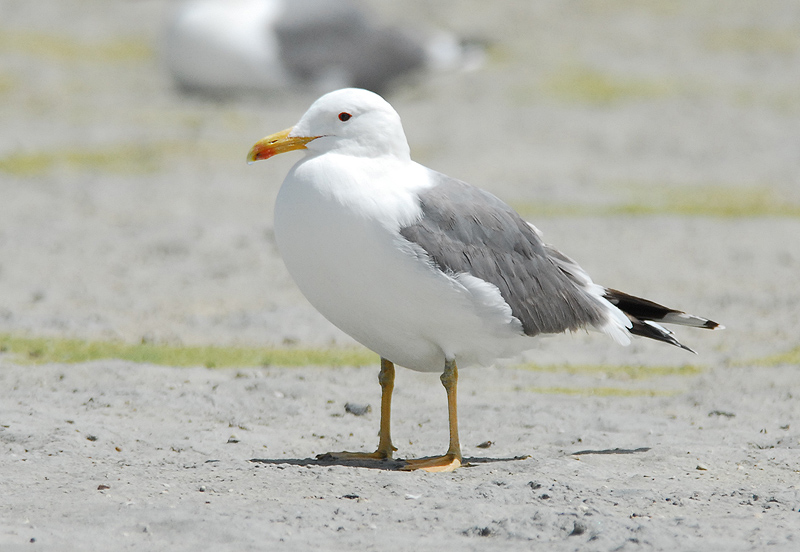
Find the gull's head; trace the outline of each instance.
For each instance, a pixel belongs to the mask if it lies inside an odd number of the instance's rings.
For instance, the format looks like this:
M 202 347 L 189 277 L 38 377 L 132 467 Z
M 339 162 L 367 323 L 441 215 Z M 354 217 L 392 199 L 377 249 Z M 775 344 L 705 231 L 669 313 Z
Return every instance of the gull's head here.
M 376 157 L 388 155 L 404 159 L 410 158 L 409 148 L 399 116 L 390 104 L 377 94 L 365 90 L 348 88 L 328 93 L 316 100 L 295 126 L 262 139 L 253 146 L 247 157 L 249 163 L 289 151 L 304 149 L 315 155 L 331 152 L 364 157 Z

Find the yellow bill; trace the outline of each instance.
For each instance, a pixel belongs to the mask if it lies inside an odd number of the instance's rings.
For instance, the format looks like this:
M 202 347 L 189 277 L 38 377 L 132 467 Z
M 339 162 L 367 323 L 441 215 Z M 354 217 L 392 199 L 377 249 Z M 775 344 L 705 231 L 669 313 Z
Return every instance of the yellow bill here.
M 259 160 L 264 160 L 279 154 L 294 150 L 305 149 L 307 143 L 319 137 L 315 136 L 310 137 L 294 136 L 290 137 L 289 135 L 293 128 L 289 128 L 266 137 L 254 144 L 248 154 L 247 159 L 248 163 L 252 163 Z

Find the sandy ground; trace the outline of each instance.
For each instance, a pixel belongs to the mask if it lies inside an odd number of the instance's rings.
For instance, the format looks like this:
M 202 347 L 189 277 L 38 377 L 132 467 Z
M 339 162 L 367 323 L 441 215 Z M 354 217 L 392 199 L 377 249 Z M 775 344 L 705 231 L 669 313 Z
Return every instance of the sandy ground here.
M 462 442 L 472 466 L 442 476 L 313 461 L 321 451 L 374 447 L 378 416 L 377 367 L 214 370 L 135 365 L 112 360 L 81 365 L 25 366 L 0 353 L 0 550 L 269 550 L 346 549 L 739 550 L 797 550 L 800 533 L 798 365 L 764 363 L 763 358 L 795 348 L 800 314 L 800 221 L 797 217 L 625 216 L 593 215 L 593 209 L 706 190 L 724 200 L 750 194 L 800 204 L 800 11 L 795 1 L 744 2 L 494 2 L 375 2 L 370 3 L 387 20 L 438 25 L 491 44 L 487 62 L 479 71 L 437 76 L 401 85 L 388 97 L 403 117 L 415 159 L 532 209 L 569 204 L 577 215 L 532 218 L 554 244 L 578 260 L 600 282 L 714 319 L 728 326 L 724 332 L 679 331 L 679 337 L 702 354 L 698 357 L 651 342 L 620 348 L 598 335 L 545 339 L 522 360 L 587 368 L 530 371 L 514 363 L 463 372 L 459 388 Z M 292 157 L 247 167 L 243 157 L 255 139 L 294 123 L 315 97 L 303 89 L 228 102 L 183 97 L 175 91 L 158 62 L 159 35 L 172 4 L 164 1 L 0 0 L 0 332 L 175 343 L 346 345 L 353 343 L 315 313 L 295 289 L 277 254 L 271 232 L 271 204 Z M 394 435 L 400 458 L 441 453 L 447 438 L 444 394 L 435 376 L 400 370 L 396 387 Z M 347 402 L 373 405 L 363 417 L 344 412 Z M 617 366 L 654 366 L 648 375 Z

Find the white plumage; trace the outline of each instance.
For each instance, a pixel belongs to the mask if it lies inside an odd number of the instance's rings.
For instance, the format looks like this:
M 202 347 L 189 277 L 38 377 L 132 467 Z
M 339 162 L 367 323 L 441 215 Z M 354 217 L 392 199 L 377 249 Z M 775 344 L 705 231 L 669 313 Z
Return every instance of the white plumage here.
M 455 408 L 456 365 L 485 364 L 530 348 L 535 335 L 587 329 L 602 331 L 622 345 L 629 344 L 631 332 L 686 348 L 654 320 L 711 328 L 718 324 L 598 285 L 572 259 L 541 241 L 539 230 L 522 220 L 509 206 L 490 194 L 412 162 L 399 116 L 383 98 L 365 90 L 343 89 L 319 98 L 294 127 L 261 140 L 250 151 L 250 162 L 300 148 L 306 155 L 288 172 L 275 204 L 275 237 L 288 270 L 305 296 L 327 319 L 383 358 L 382 383 L 386 399 L 385 371 L 392 362 L 419 371 L 442 371 L 450 407 L 451 441 L 447 455 L 411 465 L 410 469 L 453 469 L 460 461 Z M 370 457 L 390 458 L 392 449 L 388 433 L 388 402 L 382 406 L 381 445 Z
M 399 365 L 419 371 L 441 371 L 446 357 L 455 358 L 461 366 L 490 363 L 499 357 L 512 355 L 532 346 L 496 286 L 466 273 L 449 274 L 432 265 L 423 251 L 400 235 L 400 229 L 422 218 L 418 195 L 433 185 L 433 171 L 412 161 L 399 118 L 390 105 L 377 95 L 359 90 L 346 90 L 323 96 L 300 120 L 291 134 L 301 136 L 323 136 L 308 143 L 308 155 L 290 170 L 275 203 L 275 237 L 286 266 L 305 296 L 327 319 L 368 348 Z M 608 333 L 621 335 L 614 329 L 631 325 L 627 318 L 608 302 L 608 311 L 620 313 L 609 318 Z M 337 118 L 342 111 L 353 116 L 344 123 Z

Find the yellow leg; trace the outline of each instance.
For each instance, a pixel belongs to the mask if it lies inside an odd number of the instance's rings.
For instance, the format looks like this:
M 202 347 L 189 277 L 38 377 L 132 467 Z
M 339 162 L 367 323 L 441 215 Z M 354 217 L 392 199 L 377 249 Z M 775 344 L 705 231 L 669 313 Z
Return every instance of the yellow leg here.
M 395 374 L 395 368 L 393 363 L 381 357 L 381 369 L 378 378 L 382 390 L 380 428 L 379 433 L 379 442 L 377 450 L 371 453 L 347 452 L 331 452 L 318 455 L 317 459 L 391 459 L 394 451 L 397 450 L 392 444 L 390 433 L 391 419 L 391 405 Z
M 421 469 L 430 472 L 443 472 L 452 471 L 461 466 L 462 457 L 458 433 L 457 408 L 457 388 L 458 372 L 455 360 L 446 360 L 445 369 L 440 378 L 446 391 L 448 404 L 449 424 L 450 441 L 447 453 L 442 456 L 410 460 L 400 469 L 408 471 Z
M 381 357 L 381 368 L 378 379 L 382 390 L 380 423 L 379 434 L 379 443 L 376 453 L 380 458 L 391 459 L 393 452 L 397 450 L 393 445 L 391 439 L 391 406 L 395 375 L 395 368 L 393 363 Z

